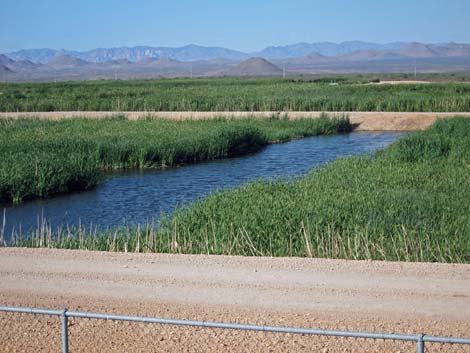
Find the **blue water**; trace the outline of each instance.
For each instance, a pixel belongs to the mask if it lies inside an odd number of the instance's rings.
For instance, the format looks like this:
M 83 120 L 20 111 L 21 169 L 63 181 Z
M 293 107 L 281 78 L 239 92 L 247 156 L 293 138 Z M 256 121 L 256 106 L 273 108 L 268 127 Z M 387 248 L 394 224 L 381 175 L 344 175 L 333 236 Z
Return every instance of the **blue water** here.
M 30 201 L 18 206 L 9 206 L 6 210 L 6 233 L 7 240 L 13 229 L 24 234 L 37 226 L 39 217 L 44 218 L 55 228 L 59 226 L 80 224 L 104 229 L 125 225 L 142 224 L 156 220 L 161 212 L 172 212 L 176 206 L 189 203 L 218 189 L 231 188 L 255 179 L 290 178 L 302 175 L 317 166 L 341 157 L 370 153 L 383 148 L 395 141 L 402 134 L 386 132 L 356 132 L 351 134 L 305 138 L 282 144 L 270 145 L 258 153 L 238 158 L 202 163 L 164 170 L 146 171 L 131 171 L 109 174 L 97 188 L 91 191 L 64 195 L 45 200 Z

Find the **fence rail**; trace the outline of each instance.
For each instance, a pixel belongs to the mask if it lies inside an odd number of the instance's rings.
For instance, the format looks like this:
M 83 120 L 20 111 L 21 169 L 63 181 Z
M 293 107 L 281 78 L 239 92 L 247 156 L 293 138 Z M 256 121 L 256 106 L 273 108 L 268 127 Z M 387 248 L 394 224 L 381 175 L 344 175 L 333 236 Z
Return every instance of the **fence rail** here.
M 258 331 L 278 333 L 285 333 L 307 335 L 334 336 L 339 337 L 408 341 L 417 342 L 417 353 L 424 353 L 424 347 L 426 342 L 433 343 L 470 345 L 470 338 L 459 338 L 449 337 L 429 336 L 422 334 L 410 335 L 379 333 L 328 330 L 287 327 L 264 326 L 201 321 L 182 320 L 132 316 L 70 311 L 66 309 L 62 310 L 54 310 L 34 308 L 0 306 L 0 312 L 20 313 L 53 316 L 59 316 L 61 320 L 62 338 L 62 353 L 68 353 L 68 317 L 104 320 L 126 321 L 167 325 L 186 326 L 223 329 L 236 330 Z

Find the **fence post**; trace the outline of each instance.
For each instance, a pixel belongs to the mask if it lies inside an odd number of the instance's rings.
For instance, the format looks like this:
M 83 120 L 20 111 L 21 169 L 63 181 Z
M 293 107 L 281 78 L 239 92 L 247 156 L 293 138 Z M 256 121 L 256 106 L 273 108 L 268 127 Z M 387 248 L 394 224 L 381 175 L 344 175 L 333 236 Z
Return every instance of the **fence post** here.
M 68 353 L 68 318 L 66 314 L 67 310 L 67 308 L 65 308 L 62 312 L 60 318 L 61 316 L 62 336 L 62 352 L 64 353 Z
M 418 335 L 417 346 L 417 352 L 420 353 L 424 353 L 424 346 L 423 335 L 422 333 Z

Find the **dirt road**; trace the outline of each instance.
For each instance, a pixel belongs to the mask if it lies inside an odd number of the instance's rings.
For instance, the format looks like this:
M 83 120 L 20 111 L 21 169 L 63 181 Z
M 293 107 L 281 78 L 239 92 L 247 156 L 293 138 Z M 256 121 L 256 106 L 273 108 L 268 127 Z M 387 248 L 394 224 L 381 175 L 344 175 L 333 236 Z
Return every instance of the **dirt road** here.
M 108 253 L 60 250 L 3 248 L 0 252 L 0 305 L 33 306 L 110 313 L 258 324 L 406 333 L 418 333 L 470 337 L 470 265 L 421 264 L 286 258 L 247 258 L 243 257 Z M 321 338 L 275 334 L 248 333 L 218 330 L 196 329 L 93 321 L 76 319 L 71 321 L 71 352 L 152 352 L 171 351 L 210 352 L 225 351 L 248 352 L 258 351 L 383 352 L 415 352 L 414 344 L 332 338 Z M 14 314 L 0 314 L 0 352 L 41 351 L 57 351 L 60 346 L 58 319 Z M 432 345 L 428 352 L 470 352 L 470 347 Z M 23 334 L 30 330 L 31 342 L 27 341 Z
M 0 118 L 34 117 L 42 119 L 65 119 L 81 117 L 96 119 L 118 114 L 127 116 L 128 119 L 133 120 L 145 117 L 155 117 L 171 119 L 204 119 L 220 117 L 240 118 L 247 117 L 270 117 L 274 115 L 287 115 L 290 119 L 307 118 L 318 118 L 323 113 L 319 112 L 42 112 L 20 113 L 4 113 L 0 112 Z M 328 116 L 340 116 L 347 115 L 358 131 L 403 131 L 424 130 L 438 119 L 460 116 L 470 117 L 470 112 L 462 113 L 407 112 L 328 112 Z

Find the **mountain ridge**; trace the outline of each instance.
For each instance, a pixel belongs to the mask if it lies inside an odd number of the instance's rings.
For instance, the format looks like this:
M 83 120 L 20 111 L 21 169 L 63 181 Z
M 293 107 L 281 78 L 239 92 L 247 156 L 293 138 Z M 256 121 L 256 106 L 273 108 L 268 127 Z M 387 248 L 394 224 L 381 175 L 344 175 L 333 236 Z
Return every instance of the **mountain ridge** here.
M 428 57 L 435 52 L 439 56 L 446 56 L 451 50 L 455 55 L 470 55 L 470 44 L 458 43 L 451 43 L 430 44 L 414 42 L 393 42 L 381 44 L 369 42 L 355 41 L 348 41 L 339 43 L 327 42 L 308 43 L 302 42 L 281 46 L 269 46 L 259 51 L 246 52 L 220 47 L 203 46 L 191 44 L 180 47 L 157 47 L 147 46 L 100 48 L 85 51 L 65 50 L 59 50 L 47 48 L 41 49 L 25 49 L 5 54 L 10 58 L 16 60 L 27 60 L 32 62 L 45 64 L 60 55 L 75 57 L 82 60 L 94 63 L 100 63 L 115 60 L 127 60 L 131 62 L 137 62 L 145 58 L 170 59 L 181 61 L 194 61 L 223 59 L 235 61 L 241 61 L 253 57 L 262 57 L 269 60 L 295 58 L 307 56 L 314 53 L 329 57 L 345 56 L 358 51 L 379 51 L 404 52 L 407 57 L 406 52 L 427 53 Z
M 13 58 L 0 53 L 0 79 L 6 82 L 116 79 L 137 79 L 182 77 L 243 76 L 279 76 L 283 74 L 290 75 L 345 73 L 368 73 L 427 72 L 470 72 L 470 44 L 446 43 L 435 44 L 395 42 L 381 45 L 377 48 L 374 43 L 360 42 L 345 42 L 337 44 L 328 42 L 314 44 L 302 43 L 285 46 L 264 48 L 261 55 L 254 55 L 217 47 L 205 47 L 190 45 L 174 49 L 161 47 L 159 49 L 147 47 L 103 49 L 85 52 L 46 49 L 35 52 L 30 50 L 22 51 L 28 55 L 17 55 Z M 44 63 L 32 62 L 31 56 L 48 60 Z M 334 51 L 337 55 L 327 56 Z M 94 61 L 89 61 L 89 54 Z

